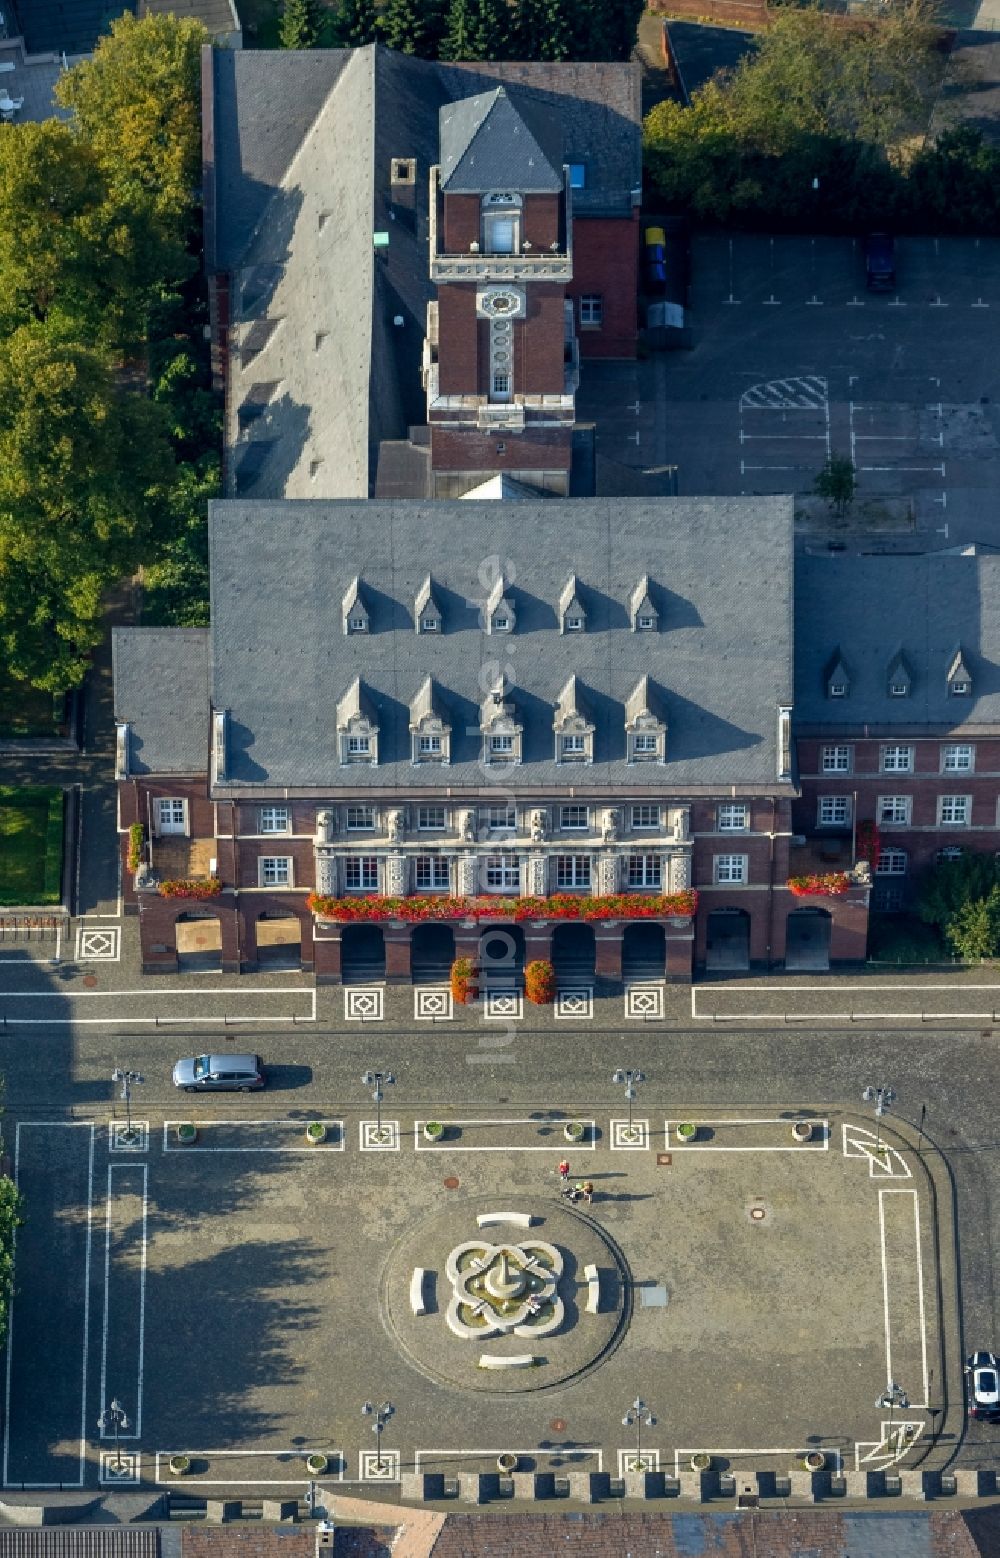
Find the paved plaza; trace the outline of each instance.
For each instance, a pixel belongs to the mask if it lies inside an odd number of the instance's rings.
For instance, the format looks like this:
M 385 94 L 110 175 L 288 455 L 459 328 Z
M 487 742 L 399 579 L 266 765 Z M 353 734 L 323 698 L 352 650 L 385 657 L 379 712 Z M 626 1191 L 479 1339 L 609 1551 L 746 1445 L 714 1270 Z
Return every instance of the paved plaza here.
M 141 1123 L 135 1143 L 102 1122 L 20 1122 L 11 1134 L 25 1206 L 8 1366 L 4 1474 L 6 1484 L 91 1486 L 113 1477 L 114 1446 L 95 1429 L 101 1402 L 117 1395 L 129 1416 L 124 1476 L 170 1485 L 169 1455 L 191 1457 L 185 1490 L 300 1488 L 308 1479 L 304 1456 L 322 1452 L 336 1481 L 397 1485 L 401 1471 L 495 1471 L 498 1454 L 515 1453 L 520 1470 L 596 1470 L 620 1476 L 636 1452 L 621 1418 L 638 1392 L 655 1414 L 641 1450 L 646 1463 L 673 1472 L 704 1451 L 724 1470 L 785 1472 L 809 1450 L 822 1450 L 831 1469 L 941 1464 L 954 1452 L 962 1411 L 950 1213 L 937 1156 L 893 1129 L 878 1152 L 871 1120 L 809 1111 L 809 1140 L 792 1138 L 797 1111 L 690 1110 L 696 1140 L 682 1141 L 683 1114 L 637 1110 L 632 1130 L 620 1108 L 590 1111 L 583 1141 L 566 1145 L 564 1110 L 438 1111 L 444 1137 L 428 1141 L 422 1115 L 387 1110 L 380 1131 L 373 1111 L 325 1110 L 326 1141 L 308 1145 L 305 1116 L 255 1118 L 252 1099 L 179 1099 L 179 1108 Z M 593 1204 L 561 1198 L 557 1164 L 566 1153 L 575 1179 L 593 1182 Z M 379 1453 L 361 1404 L 388 1399 L 394 1407 Z M 875 1403 L 890 1378 L 904 1385 L 910 1404 L 890 1421 Z M 175 1132 L 179 1119 L 197 1120 L 198 1142 L 182 1147 Z

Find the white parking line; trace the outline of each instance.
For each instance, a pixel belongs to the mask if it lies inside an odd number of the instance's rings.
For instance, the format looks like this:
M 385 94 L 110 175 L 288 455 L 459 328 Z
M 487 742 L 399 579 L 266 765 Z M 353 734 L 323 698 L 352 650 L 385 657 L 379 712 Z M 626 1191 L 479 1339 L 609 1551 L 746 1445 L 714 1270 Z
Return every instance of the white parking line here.
M 119 1433 L 118 1438 L 135 1440 L 141 1438 L 144 1366 L 145 1301 L 147 1258 L 148 1165 L 136 1163 L 113 1163 L 108 1166 L 104 1282 L 104 1302 L 101 1365 L 100 1409 L 102 1413 L 107 1405 L 107 1361 L 109 1334 L 109 1311 L 110 1307 L 113 1174 L 116 1170 L 134 1171 L 140 1168 L 142 1173 L 142 1199 L 139 1277 L 139 1297 L 138 1350 L 132 1431 Z M 110 1437 L 112 1430 L 101 1428 L 101 1439 Z M 115 1395 L 121 1393 L 116 1387 Z
M 495 1448 L 475 1449 L 453 1449 L 449 1448 L 414 1450 L 414 1467 L 419 1473 L 421 1461 L 431 1459 L 444 1459 L 450 1461 L 459 1461 L 473 1459 L 495 1459 L 500 1453 L 508 1453 L 523 1457 L 551 1458 L 556 1457 L 573 1458 L 596 1457 L 599 1471 L 603 1471 L 603 1450 L 597 1446 L 576 1445 L 553 1448 L 532 1447 L 525 1449 L 513 1449 L 505 1443 Z
M 198 1006 L 205 996 L 226 996 L 231 1003 L 301 994 L 309 999 L 307 1014 L 283 1013 L 262 1016 L 244 1015 L 231 1011 L 211 1016 L 193 1014 L 176 1016 L 157 1014 L 147 1017 L 137 1015 L 88 1017 L 66 1014 L 50 1018 L 38 1018 L 3 1015 L 3 1026 L 125 1025 L 129 1027 L 182 1025 L 189 1026 L 217 1026 L 225 1023 L 251 1025 L 278 1023 L 315 1023 L 317 1019 L 317 987 L 279 986 L 263 990 L 240 990 L 216 987 L 194 990 L 89 990 L 66 992 L 38 991 L 14 991 L 6 993 L 4 999 L 10 1003 L 33 1000 L 55 1001 L 64 1006 L 69 1002 L 93 1000 L 115 1002 L 141 997 L 146 1001 L 188 1001 Z
M 929 1384 L 925 1306 L 923 1290 L 923 1265 L 918 1192 L 914 1189 L 894 1188 L 879 1188 L 879 1221 L 883 1284 L 884 1321 L 886 1356 L 886 1373 L 887 1385 L 893 1382 L 893 1371 L 889 1290 L 890 1286 L 886 1245 L 885 1209 L 887 1196 L 911 1196 L 913 1201 L 915 1249 L 915 1271 L 917 1287 L 923 1397 L 922 1401 L 911 1401 L 910 1405 L 914 1410 L 926 1409 L 929 1401 Z
M 804 1447 L 715 1447 L 703 1446 L 683 1448 L 677 1448 L 674 1453 L 674 1476 L 679 1475 L 682 1458 L 689 1461 L 692 1456 L 699 1453 L 722 1457 L 748 1456 L 763 1457 L 801 1458 L 818 1447 L 815 1443 Z M 840 1450 L 834 1446 L 823 1446 L 823 1454 L 834 1459 L 836 1472 L 840 1473 L 842 1462 Z
M 824 1127 L 822 1140 L 774 1146 L 718 1146 L 706 1141 L 683 1142 L 677 1134 L 677 1122 L 673 1126 L 674 1137 L 671 1149 L 699 1154 L 709 1152 L 757 1153 L 762 1152 L 828 1152 L 830 1143 L 830 1123 L 827 1118 L 811 1120 L 812 1124 Z M 685 1122 L 709 1126 L 750 1126 L 773 1125 L 789 1129 L 789 1118 L 769 1117 L 757 1119 L 730 1117 L 726 1119 L 706 1118 L 688 1115 L 683 1117 Z M 671 1122 L 668 1118 L 665 1122 L 665 1141 L 670 1143 Z
M 310 1485 L 314 1481 L 344 1482 L 345 1453 L 338 1449 L 311 1450 L 300 1446 L 293 1449 L 280 1449 L 265 1451 L 221 1450 L 162 1450 L 155 1453 L 154 1482 L 176 1485 L 178 1479 L 172 1474 L 162 1477 L 160 1471 L 161 1459 L 167 1464 L 173 1455 L 182 1454 L 192 1459 L 214 1460 L 231 1458 L 249 1460 L 260 1458 L 279 1460 L 284 1457 L 304 1463 L 306 1457 L 313 1453 L 323 1454 L 331 1464 L 336 1464 L 339 1469 L 325 1471 L 320 1478 L 311 1477 L 307 1471 L 301 1476 L 285 1478 L 271 1478 L 234 1480 L 226 1479 L 207 1479 L 199 1476 L 186 1478 L 189 1488 L 205 1486 L 253 1487 Z
M 520 1146 L 508 1143 L 493 1146 L 461 1145 L 447 1140 L 431 1143 L 424 1141 L 422 1135 L 425 1120 L 419 1119 L 414 1122 L 414 1145 L 417 1152 L 438 1154 L 460 1152 L 568 1152 L 571 1146 L 573 1153 L 596 1151 L 596 1120 L 573 1116 L 573 1120 L 580 1118 L 585 1127 L 589 1127 L 589 1139 L 568 1144 L 564 1139 L 554 1143 L 535 1146 Z M 552 1125 L 553 1129 L 566 1123 L 563 1119 L 550 1121 L 522 1118 L 479 1118 L 475 1119 L 450 1119 L 445 1122 L 447 1126 L 518 1126 L 525 1125 L 537 1128 L 543 1125 Z

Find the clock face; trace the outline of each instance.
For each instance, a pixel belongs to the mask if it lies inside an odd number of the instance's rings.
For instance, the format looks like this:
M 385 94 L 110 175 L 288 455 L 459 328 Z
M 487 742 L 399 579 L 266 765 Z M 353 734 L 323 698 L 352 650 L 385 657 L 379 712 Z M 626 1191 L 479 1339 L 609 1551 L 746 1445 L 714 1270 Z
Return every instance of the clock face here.
M 492 287 L 482 292 L 479 297 L 479 309 L 482 314 L 491 318 L 515 317 L 521 314 L 523 307 L 523 294 L 516 288 Z

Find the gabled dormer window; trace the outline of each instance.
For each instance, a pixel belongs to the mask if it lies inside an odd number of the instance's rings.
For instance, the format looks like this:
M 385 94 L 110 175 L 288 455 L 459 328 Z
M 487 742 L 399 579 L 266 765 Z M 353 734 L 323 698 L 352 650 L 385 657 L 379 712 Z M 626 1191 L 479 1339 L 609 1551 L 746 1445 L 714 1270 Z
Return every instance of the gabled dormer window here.
M 450 762 L 451 723 L 447 710 L 432 678 L 427 676 L 410 705 L 409 731 L 411 738 L 411 760 L 413 764 L 432 764 L 445 765 Z
M 365 601 L 360 579 L 355 577 L 345 593 L 342 604 L 343 628 L 345 634 L 368 633 L 370 624 L 369 612 Z
M 626 756 L 628 763 L 666 763 L 667 717 L 663 697 L 645 675 L 636 685 L 626 702 Z
M 502 573 L 492 587 L 485 606 L 485 625 L 487 633 L 512 633 L 516 627 L 516 614 L 509 591 L 509 584 Z
M 508 695 L 509 689 L 505 678 L 501 677 L 484 701 L 481 710 L 480 728 L 483 740 L 482 759 L 489 766 L 517 764 L 522 760 L 522 747 L 523 725 L 519 722 L 515 705 Z
M 851 679 L 849 672 L 838 649 L 827 666 L 824 677 L 826 696 L 830 698 L 845 698 L 849 696 Z
M 363 764 L 374 766 L 378 763 L 378 740 L 379 728 L 374 707 L 360 680 L 356 678 L 337 705 L 336 720 L 340 763 L 344 765 Z
M 434 594 L 433 583 L 429 574 L 416 594 L 414 616 L 417 634 L 441 633 L 443 629 L 443 615 Z
M 649 576 L 644 574 L 633 590 L 630 597 L 630 619 L 633 632 L 657 632 L 659 621 L 659 614 L 654 601 Z
M 970 671 L 960 646 L 953 656 L 949 665 L 947 675 L 947 681 L 949 696 L 960 697 L 970 696 L 972 691 L 972 680 Z
M 900 650 L 891 659 L 887 669 L 887 675 L 888 695 L 893 698 L 901 698 L 909 696 L 912 689 L 912 675 L 907 662 Z
M 560 594 L 559 605 L 560 629 L 562 633 L 586 631 L 586 613 L 576 576 L 572 574 Z
M 593 760 L 593 749 L 595 725 L 590 715 L 578 678 L 573 675 L 562 689 L 556 707 L 553 724 L 555 746 L 554 757 L 557 764 L 572 763 L 590 764 Z

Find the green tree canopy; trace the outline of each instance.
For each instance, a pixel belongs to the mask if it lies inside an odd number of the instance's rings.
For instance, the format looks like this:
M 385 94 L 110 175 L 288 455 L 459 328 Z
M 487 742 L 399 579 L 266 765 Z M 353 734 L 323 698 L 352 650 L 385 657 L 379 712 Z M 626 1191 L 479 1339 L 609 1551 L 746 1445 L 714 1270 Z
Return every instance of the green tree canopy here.
M 378 30 L 378 19 L 374 0 L 341 0 L 341 5 L 334 23 L 337 43 L 342 47 L 362 47 L 375 41 Z
M 320 42 L 324 19 L 317 0 L 284 0 L 279 27 L 279 35 L 281 46 L 286 49 L 306 49 L 316 47 Z

